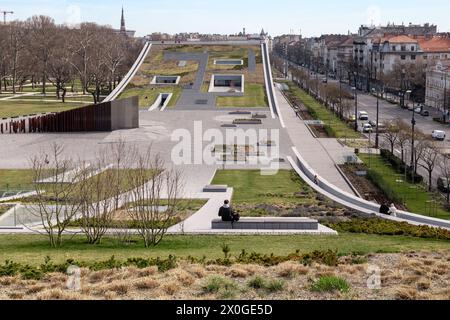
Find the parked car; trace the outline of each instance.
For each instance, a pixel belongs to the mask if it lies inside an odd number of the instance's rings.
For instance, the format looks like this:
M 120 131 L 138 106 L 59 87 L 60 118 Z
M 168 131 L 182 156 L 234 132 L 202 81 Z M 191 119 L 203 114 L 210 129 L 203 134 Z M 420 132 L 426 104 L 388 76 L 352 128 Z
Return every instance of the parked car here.
M 351 115 L 348 120 L 351 122 L 355 122 L 356 120 L 356 116 L 355 115 Z
M 432 138 L 439 141 L 444 141 L 446 138 L 446 133 L 444 131 L 440 130 L 434 130 L 432 133 Z
M 383 123 L 378 123 L 378 131 L 379 133 L 383 133 L 386 132 L 386 125 Z M 369 123 L 372 127 L 374 132 L 375 130 L 376 132 L 377 125 L 375 121 L 369 121 Z
M 368 123 L 367 123 L 363 125 L 363 130 L 362 128 L 363 133 L 372 133 L 373 131 L 373 127 Z
M 430 112 L 427 110 L 422 110 L 420 114 L 422 115 L 420 116 L 429 117 L 430 116 Z
M 437 182 L 438 189 L 441 191 L 446 193 L 450 193 L 450 180 L 444 177 L 440 177 Z
M 414 111 L 415 113 L 420 114 L 422 113 L 422 108 L 418 107 L 419 108 L 415 108 Z
M 365 111 L 360 111 L 359 113 L 358 111 L 358 116 L 359 120 L 366 121 L 370 120 L 369 119 L 369 116 L 367 112 Z

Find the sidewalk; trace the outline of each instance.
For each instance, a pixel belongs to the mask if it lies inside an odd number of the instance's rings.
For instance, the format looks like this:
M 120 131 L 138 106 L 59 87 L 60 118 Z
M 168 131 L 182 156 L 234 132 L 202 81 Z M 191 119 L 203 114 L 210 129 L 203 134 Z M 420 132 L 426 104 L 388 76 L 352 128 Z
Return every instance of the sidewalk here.
M 294 145 L 299 152 L 314 170 L 319 173 L 319 179 L 322 178 L 346 192 L 354 194 L 352 190 L 343 177 L 336 168 L 336 164 L 343 164 L 345 155 L 351 153 L 351 149 L 342 147 L 336 139 L 318 139 L 314 138 L 304 122 L 297 117 L 295 113 L 278 88 L 275 91 L 278 101 L 280 111 L 283 117 L 289 135 Z

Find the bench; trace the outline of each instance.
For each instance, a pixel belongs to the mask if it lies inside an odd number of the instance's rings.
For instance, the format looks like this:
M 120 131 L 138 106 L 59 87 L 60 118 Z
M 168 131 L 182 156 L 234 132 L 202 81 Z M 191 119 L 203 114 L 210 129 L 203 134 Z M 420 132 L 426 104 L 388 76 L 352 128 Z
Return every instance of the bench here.
M 228 186 L 226 185 L 208 185 L 203 188 L 203 192 L 208 193 L 223 193 L 227 192 Z
M 317 220 L 306 218 L 241 218 L 239 222 L 234 222 L 233 224 L 230 222 L 224 222 L 220 219 L 216 219 L 212 221 L 212 230 L 229 230 L 233 229 L 242 230 L 319 230 L 319 224 Z

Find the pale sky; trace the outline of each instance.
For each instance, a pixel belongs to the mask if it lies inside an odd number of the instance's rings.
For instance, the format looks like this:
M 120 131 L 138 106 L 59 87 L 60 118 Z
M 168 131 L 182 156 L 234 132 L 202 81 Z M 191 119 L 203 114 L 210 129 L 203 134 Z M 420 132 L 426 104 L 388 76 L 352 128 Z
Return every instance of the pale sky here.
M 273 36 L 290 33 L 292 29 L 296 33 L 302 32 L 303 36 L 314 36 L 326 33 L 339 33 L 356 32 L 360 24 L 385 24 L 389 22 L 422 24 L 428 22 L 438 25 L 439 31 L 450 32 L 450 0 L 379 0 L 367 1 L 343 0 L 339 1 L 327 0 L 286 0 L 282 1 L 270 0 L 160 0 L 82 0 L 75 1 L 63 0 L 1 0 L 0 10 L 14 11 L 15 14 L 7 19 L 25 19 L 33 15 L 40 14 L 51 16 L 59 23 L 77 23 L 87 21 L 119 27 L 121 9 L 124 5 L 127 29 L 137 30 L 137 35 L 141 36 L 154 32 L 165 32 L 169 33 L 190 32 L 232 34 L 237 33 L 245 27 L 249 33 L 259 33 L 262 27 Z

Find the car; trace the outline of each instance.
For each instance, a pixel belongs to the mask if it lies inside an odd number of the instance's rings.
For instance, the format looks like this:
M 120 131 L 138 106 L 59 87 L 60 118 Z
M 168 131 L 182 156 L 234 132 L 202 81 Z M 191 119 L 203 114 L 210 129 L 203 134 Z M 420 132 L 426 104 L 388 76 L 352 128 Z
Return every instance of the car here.
M 386 130 L 386 125 L 383 123 L 378 123 L 378 126 L 377 126 L 376 122 L 372 120 L 373 121 L 369 121 L 369 123 L 372 127 L 373 129 L 374 127 L 374 130 L 378 127 L 378 132 L 381 133 L 385 132 Z
M 367 112 L 365 111 L 361 111 L 359 112 L 358 113 L 358 119 L 363 121 L 367 121 L 369 120 L 369 116 Z
M 428 117 L 430 116 L 430 112 L 427 110 L 422 110 L 422 112 L 420 114 L 421 116 Z
M 422 108 L 420 107 L 416 108 L 414 110 L 415 113 L 420 114 L 422 113 Z
M 440 177 L 439 179 L 438 177 L 437 185 L 439 190 L 445 193 L 450 193 L 450 179 L 448 179 L 444 177 Z
M 411 105 L 407 105 L 407 109 L 410 111 L 413 111 L 414 109 L 415 108 Z
M 446 133 L 444 131 L 440 130 L 434 130 L 432 133 L 432 138 L 439 141 L 444 141 L 446 138 Z
M 373 131 L 373 130 L 372 126 L 368 123 L 367 123 L 363 125 L 363 130 L 362 128 L 363 133 L 372 133 Z
M 351 115 L 348 120 L 351 122 L 355 122 L 356 120 L 356 116 L 355 115 Z

